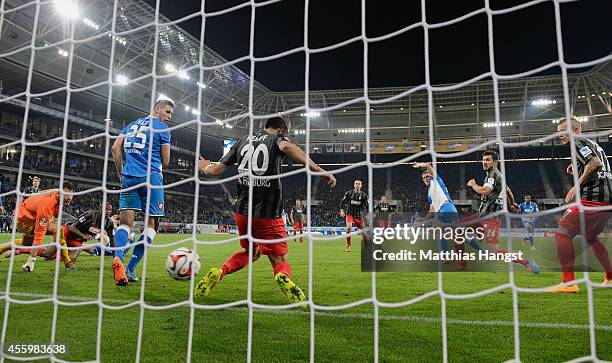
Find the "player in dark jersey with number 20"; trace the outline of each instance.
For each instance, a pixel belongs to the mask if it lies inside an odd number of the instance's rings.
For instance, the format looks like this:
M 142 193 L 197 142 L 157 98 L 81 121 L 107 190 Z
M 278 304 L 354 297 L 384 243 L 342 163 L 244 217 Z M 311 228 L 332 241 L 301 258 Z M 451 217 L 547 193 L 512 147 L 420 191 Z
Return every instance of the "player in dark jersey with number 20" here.
M 252 237 L 261 240 L 275 240 L 287 237 L 282 215 L 283 202 L 281 178 L 261 179 L 248 178 L 249 167 L 256 176 L 275 176 L 281 173 L 283 157 L 287 156 L 296 162 L 304 164 L 308 162 L 310 170 L 317 172 L 325 172 L 322 168 L 306 157 L 305 153 L 286 136 L 288 129 L 285 121 L 277 116 L 266 121 L 265 129 L 257 132 L 252 136 L 245 136 L 239 139 L 219 162 L 213 163 L 202 158 L 199 163 L 199 170 L 209 176 L 220 176 L 228 167 L 238 163 L 238 173 L 242 176 L 237 179 L 237 199 L 234 207 L 236 224 L 241 236 L 247 235 L 248 218 L 252 221 Z M 287 259 L 288 247 L 286 242 L 262 243 L 253 242 L 253 262 L 263 255 L 267 255 L 274 269 L 274 277 L 282 291 L 291 303 L 297 303 L 306 299 L 301 289 L 291 279 L 291 268 Z M 249 264 L 249 241 L 243 238 L 240 243 L 244 249 L 233 254 L 219 267 L 212 268 L 198 283 L 195 288 L 195 296 L 206 296 L 225 275 L 236 272 Z M 327 172 L 321 175 L 333 189 L 336 183 L 335 177 Z M 253 184 L 252 209 L 249 211 L 249 183 Z

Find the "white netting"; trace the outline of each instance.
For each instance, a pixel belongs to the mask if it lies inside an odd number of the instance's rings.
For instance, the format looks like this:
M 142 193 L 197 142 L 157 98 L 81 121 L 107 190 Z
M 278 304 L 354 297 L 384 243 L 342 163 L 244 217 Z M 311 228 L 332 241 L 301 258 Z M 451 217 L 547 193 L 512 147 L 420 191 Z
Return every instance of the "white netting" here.
M 185 69 L 199 71 L 199 85 L 204 83 L 203 73 L 244 61 L 250 61 L 248 113 L 250 135 L 254 135 L 256 120 L 302 112 L 307 113 L 306 132 L 306 146 L 310 145 L 311 126 L 309 113 L 338 110 L 351 104 L 365 103 L 365 148 L 366 160 L 334 171 L 335 175 L 365 165 L 368 169 L 367 185 L 369 199 L 374 201 L 373 174 L 375 168 L 389 168 L 429 154 L 436 169 L 438 158 L 445 159 L 467 155 L 476 149 L 450 154 L 442 154 L 435 151 L 433 93 L 456 90 L 488 77 L 492 78 L 495 110 L 495 122 L 500 122 L 499 81 L 525 77 L 559 66 L 562 72 L 565 115 L 571 115 L 567 70 L 591 66 L 611 60 L 612 55 L 580 64 L 570 64 L 564 61 L 560 8 L 565 1 L 537 0 L 502 10 L 493 10 L 487 0 L 482 8 L 458 18 L 441 23 L 431 24 L 427 22 L 426 1 L 421 0 L 421 21 L 386 35 L 369 39 L 366 34 L 366 0 L 361 0 L 361 35 L 340 43 L 317 49 L 309 48 L 308 31 L 308 17 L 309 1 L 305 0 L 304 23 L 304 46 L 266 57 L 254 57 L 255 18 L 256 9 L 280 2 L 276 0 L 256 3 L 252 1 L 221 11 L 206 14 L 203 0 L 200 11 L 171 22 L 162 24 L 159 19 L 160 0 L 156 2 L 155 21 L 121 33 L 116 31 L 119 2 L 115 0 L 113 4 L 111 29 L 112 43 L 108 76 L 105 81 L 80 88 L 73 88 L 71 79 L 75 46 L 106 36 L 105 33 L 75 41 L 75 21 L 70 21 L 70 37 L 53 44 L 38 45 L 34 36 L 29 45 L 0 55 L 0 58 L 7 58 L 25 50 L 31 52 L 25 91 L 1 99 L 0 103 L 8 103 L 25 97 L 25 115 L 21 138 L 0 147 L 21 147 L 20 171 L 17 175 L 17 186 L 22 185 L 25 147 L 62 142 L 60 185 L 64 180 L 67 146 L 72 143 L 78 143 L 104 136 L 106 143 L 102 186 L 75 193 L 75 197 L 89 193 L 101 191 L 105 203 L 108 194 L 120 192 L 107 187 L 107 169 L 111 141 L 118 137 L 111 132 L 111 107 L 113 95 L 113 85 L 118 85 L 113 69 L 116 48 L 121 38 L 150 27 L 155 29 L 152 72 L 133 79 L 129 83 L 152 77 L 151 106 L 158 95 L 156 88 L 158 80 L 172 76 L 158 74 L 158 48 L 160 41 L 160 28 L 202 16 L 199 59 L 198 64 Z M 50 343 L 55 343 L 59 307 L 93 305 L 99 308 L 96 342 L 96 362 L 101 361 L 102 323 L 105 311 L 126 309 L 136 306 L 140 308 L 136 353 L 136 361 L 143 359 L 142 347 L 145 311 L 190 307 L 188 340 L 186 361 L 191 361 L 195 314 L 197 309 L 226 309 L 246 305 L 248 309 L 248 325 L 247 362 L 252 361 L 254 308 L 273 311 L 292 308 L 297 305 L 263 306 L 252 301 L 253 270 L 250 263 L 248 269 L 247 299 L 218 305 L 207 305 L 194 301 L 192 278 L 189 299 L 175 304 L 162 306 L 146 304 L 145 299 L 147 256 L 145 252 L 139 300 L 126 303 L 122 300 L 103 298 L 103 275 L 111 272 L 104 269 L 104 255 L 100 259 L 97 300 L 62 299 L 58 294 L 60 263 L 59 258 L 55 266 L 52 296 L 31 296 L 39 299 L 20 299 L 20 293 L 11 293 L 11 282 L 15 263 L 14 258 L 10 258 L 4 294 L 0 298 L 5 302 L 0 348 L 5 341 L 11 305 L 53 303 L 53 314 Z M 493 34 L 493 17 L 527 8 L 545 2 L 554 3 L 558 57 L 556 61 L 521 74 L 501 75 L 496 72 L 495 65 Z M 490 70 L 470 80 L 450 86 L 438 87 L 431 84 L 429 65 L 429 30 L 457 23 L 480 14 L 486 14 L 488 21 L 488 35 Z M 514 341 L 514 361 L 521 361 L 520 347 L 518 293 L 542 293 L 545 289 L 522 288 L 515 284 L 513 266 L 509 264 L 508 283 L 475 293 L 460 295 L 445 293 L 443 283 L 443 274 L 439 271 L 437 279 L 438 288 L 415 298 L 396 303 L 378 301 L 376 288 L 377 272 L 371 272 L 372 297 L 339 306 L 316 305 L 313 301 L 313 262 L 314 240 L 325 239 L 306 232 L 309 251 L 307 292 L 310 321 L 310 362 L 315 360 L 315 316 L 368 304 L 373 305 L 373 360 L 379 361 L 379 330 L 379 308 L 400 308 L 437 296 L 441 299 L 442 358 L 448 360 L 448 345 L 446 305 L 448 300 L 475 298 L 508 289 L 512 290 Z M 396 162 L 381 165 L 373 162 L 371 156 L 371 107 L 393 101 L 422 90 L 428 93 L 428 149 Z M 420 27 L 424 28 L 425 60 L 425 84 L 421 85 L 387 98 L 371 99 L 368 93 L 368 50 L 370 43 L 382 41 Z M 327 108 L 310 108 L 310 55 L 339 48 L 355 42 L 363 42 L 363 95 Z M 297 52 L 305 52 L 305 105 L 278 113 L 257 116 L 254 111 L 255 63 L 278 59 Z M 206 19 L 251 7 L 250 42 L 249 55 L 225 63 L 212 66 L 203 65 L 203 50 Z M 82 139 L 72 139 L 67 136 L 71 95 L 108 84 L 105 131 Z M 63 133 L 60 137 L 38 142 L 26 141 L 27 121 L 32 99 L 57 93 L 66 92 Z M 65 86 L 41 93 L 33 93 L 31 89 L 36 52 L 54 48 L 59 46 L 66 47 L 69 59 Z M 592 282 L 589 273 L 585 271 L 584 278 L 577 281 L 587 283 L 590 354 L 574 361 L 598 361 L 593 304 L 593 289 L 596 284 Z M 32 6 L 36 8 L 32 33 L 37 34 L 40 14 L 51 1 L 35 1 L 7 9 L 3 0 L 0 10 L 0 30 L 7 15 Z M 498 124 L 495 139 L 481 145 L 478 149 L 499 144 L 500 158 L 504 160 L 504 148 L 537 143 L 548 138 L 521 143 L 508 143 L 503 138 Z M 311 207 L 312 177 L 319 175 L 305 167 L 282 176 L 303 173 L 307 174 L 307 230 L 311 228 L 312 212 Z M 171 130 L 194 125 L 197 131 L 196 151 L 200 149 L 200 144 L 203 127 L 215 126 L 215 122 L 205 122 L 199 117 L 171 128 Z M 236 179 L 200 180 L 196 167 L 193 176 L 169 185 L 164 185 L 164 189 L 191 182 L 201 185 L 216 185 Z M 196 228 L 192 228 L 191 236 L 171 244 L 176 245 L 192 240 L 194 250 L 206 244 L 236 243 L 239 237 L 217 242 L 198 241 Z M 59 361 L 53 354 L 26 358 L 4 354 L 0 359 L 31 360 L 46 358 Z M 193 224 L 197 224 L 199 188 L 195 187 Z M 202 88 L 197 89 L 197 114 L 201 114 Z M 20 199 L 25 194 L 20 190 L 3 192 L 0 196 L 16 195 Z M 252 239 L 252 223 L 249 219 L 248 230 L 249 242 L 270 242 Z M 250 179 L 271 179 L 256 175 L 249 169 Z M 11 241 L 17 237 L 16 222 L 12 228 Z M 228 118 L 224 123 L 242 118 L 245 114 Z M 57 224 L 61 223 L 62 209 L 61 205 Z M 575 166 L 576 154 L 572 149 L 572 161 Z M 306 154 L 310 154 L 310 147 L 305 147 Z M 151 187 L 149 174 L 146 184 Z M 166 247 L 153 244 L 151 248 Z M 111 300 L 121 305 L 110 305 Z M 253 203 L 251 192 L 249 207 Z M 58 240 L 53 245 L 60 247 Z M 198 161 L 195 154 L 194 166 Z M 505 175 L 503 162 L 501 170 Z M 370 214 L 374 204 L 370 204 Z

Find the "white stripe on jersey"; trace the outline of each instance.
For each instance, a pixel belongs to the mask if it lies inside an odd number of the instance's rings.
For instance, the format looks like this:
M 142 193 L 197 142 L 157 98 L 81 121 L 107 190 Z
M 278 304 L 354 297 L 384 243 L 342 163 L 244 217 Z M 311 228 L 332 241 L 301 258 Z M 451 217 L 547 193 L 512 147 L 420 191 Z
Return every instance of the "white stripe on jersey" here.
M 444 190 L 435 177 L 431 177 L 430 186 L 428 191 L 428 195 L 431 200 L 431 204 L 433 207 L 435 212 L 438 212 L 445 203 L 449 201 Z

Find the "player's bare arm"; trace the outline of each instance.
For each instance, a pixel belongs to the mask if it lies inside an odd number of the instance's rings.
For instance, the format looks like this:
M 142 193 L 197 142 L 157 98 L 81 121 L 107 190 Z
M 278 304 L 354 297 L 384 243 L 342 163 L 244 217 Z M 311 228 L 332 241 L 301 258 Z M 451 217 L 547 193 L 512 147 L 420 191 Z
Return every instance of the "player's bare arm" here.
M 431 164 L 431 163 L 420 162 L 416 162 L 413 164 L 413 168 L 417 169 L 421 168 L 425 168 L 431 175 L 434 175 L 434 170 Z
M 69 231 L 76 235 L 77 235 L 83 240 L 88 241 L 94 239 L 90 236 L 85 234 L 78 230 L 74 224 L 71 224 L 69 227 Z
M 198 167 L 199 171 L 204 173 L 207 176 L 211 177 L 215 177 L 220 175 L 224 173 L 227 168 L 225 164 L 217 162 L 212 162 L 201 157 L 198 162 Z
M 472 180 L 468 181 L 467 186 L 471 187 L 477 194 L 486 196 L 490 194 L 491 193 L 493 189 L 489 186 L 485 185 L 486 186 L 482 186 L 478 185 L 475 179 L 470 179 Z
M 111 150 L 114 162 L 119 178 L 121 178 L 121 173 L 123 166 L 122 150 L 123 148 L 124 138 L 123 136 L 119 136 L 115 141 L 112 146 Z
M 517 204 L 513 193 L 509 187 L 507 185 L 506 190 L 507 196 L 509 205 L 514 213 L 517 213 L 519 209 L 519 205 Z
M 335 187 L 336 183 L 336 178 L 332 174 L 327 172 L 317 164 L 309 158 L 308 159 L 306 155 L 302 149 L 298 146 L 290 142 L 286 141 L 280 141 L 279 146 L 280 150 L 284 152 L 287 156 L 297 163 L 308 164 L 311 171 L 325 173 L 320 177 L 324 179 L 331 188 Z
M 602 164 L 601 160 L 595 155 L 586 165 L 583 173 L 580 177 L 578 181 L 578 185 L 582 186 L 601 168 Z M 576 186 L 572 186 L 568 192 L 565 198 L 566 203 L 572 202 L 575 198 L 576 194 Z
M 161 148 L 161 155 L 162 163 L 163 167 L 167 167 L 169 165 L 170 161 L 170 145 L 162 145 Z

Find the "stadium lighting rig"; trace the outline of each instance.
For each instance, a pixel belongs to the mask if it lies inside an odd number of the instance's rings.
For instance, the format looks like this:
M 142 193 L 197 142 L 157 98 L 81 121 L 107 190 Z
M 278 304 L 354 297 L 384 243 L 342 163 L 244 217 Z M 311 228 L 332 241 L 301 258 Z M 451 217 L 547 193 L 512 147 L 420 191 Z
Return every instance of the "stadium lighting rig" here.
M 303 117 L 309 117 L 313 118 L 318 117 L 322 114 L 319 112 L 312 111 L 305 113 L 301 113 L 300 116 Z
M 185 70 L 179 70 L 177 74 L 178 78 L 186 80 L 189 80 L 190 78 L 188 74 Z
M 365 129 L 363 128 L 349 128 L 347 129 L 339 129 L 338 132 L 341 133 L 365 133 Z
M 128 77 L 122 74 L 118 74 L 116 77 L 116 83 L 120 86 L 124 86 L 128 85 L 128 81 L 129 81 Z
M 577 119 L 576 120 L 582 123 L 590 121 L 588 116 L 577 116 L 573 118 Z M 558 124 L 561 122 L 562 118 L 558 118 L 560 119 L 553 119 L 552 122 L 554 124 Z
M 172 64 L 170 63 L 166 63 L 164 66 L 164 70 L 168 73 L 173 73 L 177 72 L 177 68 Z
M 95 30 L 97 30 L 99 29 L 99 25 L 97 24 L 92 20 L 88 18 L 84 18 L 83 21 L 84 23 L 90 27 Z
M 506 127 L 513 126 L 513 122 L 487 122 L 482 124 L 484 128 L 503 127 Z
M 75 1 L 71 0 L 54 0 L 56 10 L 61 16 L 70 19 L 75 19 L 79 17 L 80 13 L 77 5 Z
M 540 98 L 542 99 L 535 100 L 530 103 L 534 106 L 545 106 L 555 104 L 558 102 L 555 100 L 546 99 Z

